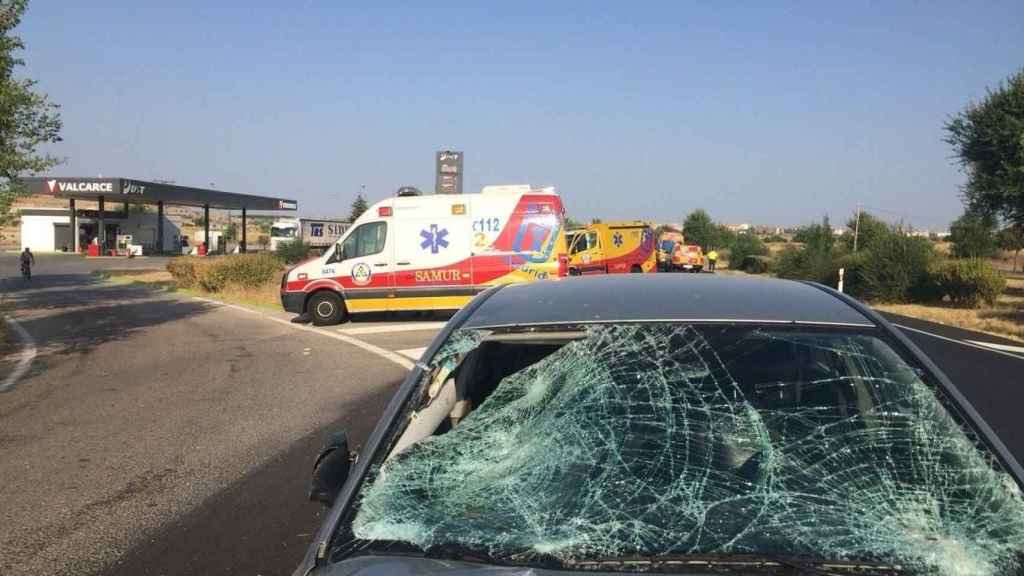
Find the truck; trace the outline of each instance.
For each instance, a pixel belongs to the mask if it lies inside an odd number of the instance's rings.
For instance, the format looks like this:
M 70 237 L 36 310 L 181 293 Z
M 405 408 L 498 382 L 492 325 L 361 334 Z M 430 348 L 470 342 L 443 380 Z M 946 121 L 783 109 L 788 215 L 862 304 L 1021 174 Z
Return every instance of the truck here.
M 351 225 L 350 220 L 337 218 L 303 218 L 294 218 L 280 219 L 272 223 L 270 237 L 270 250 L 276 250 L 279 245 L 290 242 L 296 238 L 321 252 L 335 244 Z
M 584 228 L 570 231 L 568 274 L 573 275 L 626 273 L 640 273 L 655 272 L 657 268 L 657 259 L 655 243 L 655 231 L 648 223 L 640 221 L 616 221 L 590 224 Z
M 695 272 L 702 272 L 704 265 L 704 257 L 701 247 L 695 244 L 686 244 L 683 236 L 680 232 L 673 230 L 664 230 L 658 238 L 658 270 L 664 272 L 678 271 Z
M 674 270 L 679 257 L 681 248 L 684 242 L 684 237 L 679 231 L 673 230 L 664 230 L 660 235 L 658 241 L 658 253 L 657 258 L 659 271 L 665 272 L 669 272 Z
M 561 198 L 552 187 L 534 188 L 528 185 L 486 186 L 477 194 L 400 195 L 377 202 L 361 215 L 332 247 L 321 256 L 295 266 L 283 276 L 279 294 L 285 311 L 307 316 L 316 326 L 341 323 L 348 315 L 365 312 L 417 310 L 450 310 L 460 308 L 491 285 L 556 279 L 566 275 L 568 262 L 565 243 L 564 212 Z

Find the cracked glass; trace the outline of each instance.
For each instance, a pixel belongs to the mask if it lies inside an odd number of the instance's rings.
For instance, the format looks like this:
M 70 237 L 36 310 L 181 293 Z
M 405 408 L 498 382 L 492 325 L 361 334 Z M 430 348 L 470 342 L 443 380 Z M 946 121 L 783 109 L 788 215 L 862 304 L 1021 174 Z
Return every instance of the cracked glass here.
M 947 575 L 994 575 L 1016 572 L 1024 545 L 1024 499 L 1015 481 L 914 368 L 873 332 L 719 325 L 646 324 L 591 326 L 561 344 L 489 343 L 486 331 L 458 331 L 432 362 L 433 383 L 425 387 L 423 405 L 443 396 L 439 380 L 455 380 L 457 398 L 476 396 L 463 416 L 412 442 L 377 466 L 361 490 L 351 529 L 352 542 L 395 541 L 422 548 L 453 543 L 521 563 L 545 556 L 567 565 L 600 559 L 708 554 L 746 554 L 885 563 L 914 572 Z

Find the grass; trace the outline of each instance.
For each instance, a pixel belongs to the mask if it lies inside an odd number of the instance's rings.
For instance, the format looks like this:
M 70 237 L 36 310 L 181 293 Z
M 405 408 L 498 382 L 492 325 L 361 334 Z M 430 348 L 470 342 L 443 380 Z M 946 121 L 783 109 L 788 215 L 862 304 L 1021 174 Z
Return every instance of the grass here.
M 912 304 L 875 304 L 871 306 L 878 310 L 914 317 L 935 322 L 1005 337 L 1024 342 L 1024 276 L 1008 277 L 1006 289 L 994 307 L 979 309 L 968 309 L 945 304 L 930 305 Z
M 959 307 L 948 303 L 938 304 L 898 304 L 876 303 L 870 304 L 874 309 L 1003 337 L 1024 342 L 1024 273 L 1011 274 L 1012 256 L 991 262 L 1003 271 L 1007 278 L 1007 287 L 995 306 L 990 308 L 974 309 Z M 743 275 L 747 273 L 738 270 L 722 269 L 720 264 L 718 274 Z M 945 247 L 940 247 L 948 250 L 948 243 Z M 773 248 L 772 255 L 777 252 Z
M 188 296 L 196 296 L 246 306 L 281 311 L 279 292 L 280 274 L 274 281 L 258 288 L 241 288 L 233 287 L 214 293 L 197 288 L 179 288 L 167 270 L 108 270 L 94 272 L 94 275 L 116 283 L 139 286 L 167 292 L 172 292 Z

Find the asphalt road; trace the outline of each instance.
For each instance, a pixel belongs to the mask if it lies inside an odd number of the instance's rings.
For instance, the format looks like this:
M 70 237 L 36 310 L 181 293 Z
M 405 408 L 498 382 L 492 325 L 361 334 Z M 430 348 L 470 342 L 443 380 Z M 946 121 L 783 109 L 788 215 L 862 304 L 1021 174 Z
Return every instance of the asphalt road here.
M 363 349 L 288 322 L 206 302 L 162 295 L 141 288 L 99 282 L 86 271 L 93 266 L 123 267 L 126 260 L 83 264 L 77 257 L 41 258 L 30 285 L 11 275 L 11 255 L 1 255 L 3 282 L 16 318 L 36 342 L 39 352 L 25 376 L 0 398 L 0 574 L 287 574 L 297 565 L 320 521 L 321 507 L 305 500 L 309 473 L 322 437 L 331 429 L 346 429 L 358 445 L 367 435 L 407 369 Z M 408 334 L 387 331 L 385 339 L 371 332 L 374 326 L 395 326 L 395 322 L 361 322 L 360 340 L 426 345 L 441 323 L 426 331 L 419 319 Z
M 1024 427 L 1021 416 L 1021 408 L 1024 404 L 1024 345 L 1008 339 L 892 314 L 883 314 L 909 337 L 951 380 L 980 414 L 1019 462 L 1024 464 Z M 995 349 L 973 343 L 990 343 L 1000 347 Z
M 258 315 L 208 302 L 159 295 L 137 288 L 98 282 L 87 273 L 94 267 L 161 267 L 159 259 L 84 261 L 75 257 L 41 258 L 31 287 L 23 286 L 10 255 L 0 255 L 0 272 L 20 322 L 38 343 L 39 353 L 25 377 L 0 399 L 0 574 L 288 574 L 296 567 L 320 521 L 322 507 L 306 501 L 309 471 L 324 436 L 332 430 L 346 429 L 356 446 L 366 438 L 406 369 L 351 343 L 355 341 L 414 358 L 441 326 L 434 318 L 375 316 L 334 328 L 311 328 L 290 324 L 285 314 Z M 890 316 L 955 382 L 1019 459 L 1024 461 L 1024 438 L 1016 411 L 1024 396 L 1020 386 L 1024 355 L 963 342 L 976 341 L 1015 346 L 1011 341 L 910 319 Z

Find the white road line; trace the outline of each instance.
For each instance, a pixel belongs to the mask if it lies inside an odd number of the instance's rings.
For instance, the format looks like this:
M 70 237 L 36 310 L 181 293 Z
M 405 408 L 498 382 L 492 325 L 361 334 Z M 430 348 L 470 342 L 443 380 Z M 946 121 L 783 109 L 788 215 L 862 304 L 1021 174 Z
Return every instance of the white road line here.
M 415 360 L 419 360 L 422 356 L 425 351 L 426 351 L 427 347 L 422 347 L 416 348 L 402 350 L 398 350 L 397 353 L 412 359 Z
M 989 345 L 983 346 L 971 341 L 959 340 L 936 334 L 926 331 L 899 324 L 892 324 L 897 327 L 904 330 L 908 330 L 943 340 L 955 343 L 985 351 L 1001 355 L 1020 360 L 1024 360 L 1024 356 L 988 347 Z
M 968 341 L 974 344 L 998 350 L 1020 354 L 1024 354 L 1024 347 L 1020 346 L 1015 346 L 979 341 Z
M 407 370 L 411 370 L 415 364 L 405 357 L 393 352 L 334 331 L 318 329 L 265 314 L 259 311 L 241 306 L 199 297 L 192 297 L 197 300 L 230 308 L 259 316 L 263 318 L 286 326 L 293 329 L 329 337 L 357 347 L 381 357 L 401 366 Z
M 375 325 L 336 329 L 337 332 L 349 335 L 364 335 L 426 330 L 440 330 L 445 324 L 445 322 L 424 322 L 420 323 L 395 324 L 387 325 Z
M 13 371 L 5 378 L 0 386 L 0 392 L 5 392 L 12 388 L 17 381 L 28 369 L 32 361 L 37 354 L 37 348 L 34 341 L 29 333 L 16 321 L 8 315 L 4 315 L 5 322 L 16 332 L 23 343 L 23 348 L 18 354 L 19 358 Z

